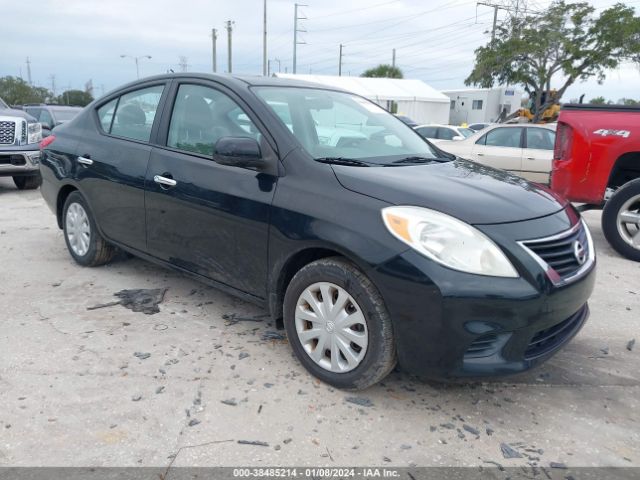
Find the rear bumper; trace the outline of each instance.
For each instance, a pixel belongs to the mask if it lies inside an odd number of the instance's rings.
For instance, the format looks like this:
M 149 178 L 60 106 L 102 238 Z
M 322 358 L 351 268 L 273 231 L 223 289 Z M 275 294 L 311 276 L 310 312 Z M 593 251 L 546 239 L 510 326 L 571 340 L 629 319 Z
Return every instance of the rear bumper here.
M 33 149 L 25 149 L 25 147 L 8 147 L 0 149 L 0 176 L 33 175 L 39 171 L 40 153 L 37 146 Z

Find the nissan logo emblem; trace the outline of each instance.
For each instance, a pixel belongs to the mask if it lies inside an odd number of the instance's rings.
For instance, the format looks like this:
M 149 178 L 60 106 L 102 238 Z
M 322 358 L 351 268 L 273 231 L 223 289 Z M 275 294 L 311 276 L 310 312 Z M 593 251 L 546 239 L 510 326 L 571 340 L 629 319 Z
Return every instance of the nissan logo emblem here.
M 587 258 L 587 253 L 585 248 L 580 241 L 576 240 L 573 244 L 573 252 L 576 259 L 579 264 L 580 265 L 582 265 L 586 262 Z

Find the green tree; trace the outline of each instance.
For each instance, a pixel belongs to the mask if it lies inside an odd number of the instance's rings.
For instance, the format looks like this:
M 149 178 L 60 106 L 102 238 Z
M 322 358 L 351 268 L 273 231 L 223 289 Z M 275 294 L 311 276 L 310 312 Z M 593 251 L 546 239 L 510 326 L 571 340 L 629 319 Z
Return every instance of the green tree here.
M 607 104 L 607 103 L 606 99 L 602 96 L 599 96 L 594 98 L 589 101 L 590 104 L 601 105 Z
M 89 93 L 85 91 L 79 90 L 67 90 L 57 97 L 57 103 L 63 105 L 68 105 L 79 106 L 83 107 L 87 105 L 93 101 L 93 96 Z
M 392 78 L 403 78 L 403 74 L 401 70 L 397 67 L 385 64 L 381 64 L 376 67 L 371 68 L 362 73 L 360 77 L 369 77 Z
M 50 97 L 50 93 L 46 88 L 40 87 L 33 87 L 31 86 L 21 78 L 9 76 L 0 77 L 0 95 L 9 105 L 13 105 L 29 103 L 43 103 Z
M 640 62 L 640 17 L 636 17 L 634 8 L 618 3 L 596 15 L 595 8 L 586 2 L 568 4 L 563 0 L 554 1 L 543 13 L 513 20 L 496 28 L 495 39 L 475 50 L 476 58 L 474 68 L 465 81 L 467 85 L 476 85 L 487 88 L 496 84 L 520 84 L 534 101 L 535 121 L 537 121 L 544 110 L 561 98 L 567 88 L 579 80 L 584 80 L 595 76 L 601 84 L 604 79 L 607 70 L 615 68 L 624 61 Z
M 637 106 L 640 102 L 637 101 L 633 99 L 627 98 L 620 98 L 617 103 L 620 104 L 630 106 Z

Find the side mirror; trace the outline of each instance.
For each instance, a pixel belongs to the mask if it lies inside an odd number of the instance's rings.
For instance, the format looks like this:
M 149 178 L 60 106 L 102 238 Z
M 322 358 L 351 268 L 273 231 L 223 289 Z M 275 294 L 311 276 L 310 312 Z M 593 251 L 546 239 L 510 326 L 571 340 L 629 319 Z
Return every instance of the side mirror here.
M 465 137 L 463 136 L 457 135 L 452 138 L 453 141 L 460 141 L 465 139 Z
M 216 143 L 214 147 L 213 160 L 218 163 L 224 165 L 257 170 L 261 170 L 268 165 L 267 161 L 262 157 L 260 146 L 256 139 L 245 137 L 222 137 Z
M 45 124 L 41 124 L 41 130 L 43 139 L 44 138 L 52 134 L 51 129 L 49 125 Z

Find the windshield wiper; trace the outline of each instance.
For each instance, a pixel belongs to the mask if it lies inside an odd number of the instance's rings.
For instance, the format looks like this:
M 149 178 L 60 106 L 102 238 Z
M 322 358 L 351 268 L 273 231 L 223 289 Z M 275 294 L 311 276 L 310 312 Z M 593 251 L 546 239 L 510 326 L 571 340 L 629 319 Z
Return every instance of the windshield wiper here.
M 316 158 L 315 161 L 322 163 L 342 165 L 350 166 L 365 167 L 371 167 L 368 163 L 355 159 L 348 158 L 342 157 L 324 157 L 320 158 Z
M 436 162 L 441 163 L 450 160 L 446 158 L 432 158 L 417 156 L 410 156 L 399 160 L 393 161 L 392 164 L 422 164 Z

